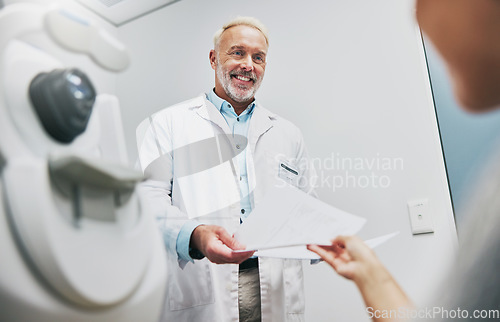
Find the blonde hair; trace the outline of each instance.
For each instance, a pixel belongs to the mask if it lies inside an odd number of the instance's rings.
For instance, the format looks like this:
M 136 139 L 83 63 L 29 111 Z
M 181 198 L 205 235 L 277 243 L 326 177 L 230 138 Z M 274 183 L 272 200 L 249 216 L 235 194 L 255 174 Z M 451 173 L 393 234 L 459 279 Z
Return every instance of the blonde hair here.
M 214 35 L 214 49 L 217 49 L 218 44 L 220 39 L 223 32 L 228 29 L 235 26 L 242 25 L 252 27 L 258 30 L 262 33 L 266 40 L 267 45 L 269 46 L 268 30 L 264 24 L 257 19 L 253 17 L 245 17 L 239 16 L 224 24 Z

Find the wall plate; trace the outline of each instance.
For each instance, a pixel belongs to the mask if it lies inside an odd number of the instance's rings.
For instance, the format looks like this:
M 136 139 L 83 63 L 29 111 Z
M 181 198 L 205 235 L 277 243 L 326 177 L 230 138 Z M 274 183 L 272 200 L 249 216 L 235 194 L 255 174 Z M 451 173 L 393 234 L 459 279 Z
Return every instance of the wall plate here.
M 412 229 L 413 235 L 429 233 L 434 233 L 433 221 L 429 209 L 428 203 L 428 199 L 421 199 L 421 200 L 408 201 L 408 207 Z

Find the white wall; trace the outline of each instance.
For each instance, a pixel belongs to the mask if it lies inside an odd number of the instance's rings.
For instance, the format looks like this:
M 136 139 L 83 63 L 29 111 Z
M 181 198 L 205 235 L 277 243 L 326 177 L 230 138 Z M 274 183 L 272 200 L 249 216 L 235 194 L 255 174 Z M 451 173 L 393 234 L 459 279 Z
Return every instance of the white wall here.
M 252 15 L 263 21 L 271 31 L 270 48 L 265 79 L 257 97 L 266 107 L 292 121 L 302 129 L 311 154 L 323 167 L 318 172 L 323 179 L 318 191 L 321 199 L 335 206 L 367 218 L 368 222 L 360 235 L 368 238 L 399 230 L 401 234 L 375 251 L 416 303 L 422 303 L 456 245 L 455 229 L 439 138 L 421 40 L 413 16 L 413 0 L 294 1 L 272 0 L 237 1 L 223 0 L 184 0 L 119 28 L 119 37 L 131 50 L 132 66 L 118 78 L 117 93 L 121 101 L 130 157 L 135 158 L 135 126 L 143 119 L 159 109 L 190 98 L 213 87 L 213 72 L 208 63 L 208 53 L 212 45 L 212 36 L 222 23 L 237 15 Z M 324 263 L 306 268 L 307 321 L 367 321 L 362 301 L 353 284 L 340 278 Z M 411 234 L 407 208 L 407 201 L 428 197 L 435 228 L 435 234 L 415 236 Z M 362 169 L 335 168 L 335 158 L 366 162 Z M 338 184 L 351 175 L 349 186 Z M 366 187 L 361 187 L 374 176 L 378 178 Z M 394 163 L 387 169 L 386 160 Z

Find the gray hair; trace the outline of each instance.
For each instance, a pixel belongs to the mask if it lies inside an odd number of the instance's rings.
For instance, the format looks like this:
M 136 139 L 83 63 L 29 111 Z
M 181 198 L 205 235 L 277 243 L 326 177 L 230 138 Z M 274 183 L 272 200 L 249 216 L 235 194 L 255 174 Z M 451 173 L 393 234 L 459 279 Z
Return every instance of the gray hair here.
M 258 30 L 262 33 L 266 40 L 267 45 L 269 46 L 268 30 L 264 24 L 257 19 L 253 17 L 245 17 L 239 16 L 224 24 L 214 35 L 214 49 L 216 49 L 218 45 L 220 39 L 223 32 L 228 29 L 235 26 L 242 25 L 252 27 Z

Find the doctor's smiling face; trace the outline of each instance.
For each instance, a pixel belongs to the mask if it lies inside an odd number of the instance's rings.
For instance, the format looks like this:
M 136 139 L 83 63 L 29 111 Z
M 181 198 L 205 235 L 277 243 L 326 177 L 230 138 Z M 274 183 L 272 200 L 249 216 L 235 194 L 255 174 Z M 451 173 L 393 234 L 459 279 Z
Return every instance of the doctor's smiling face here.
M 210 61 L 212 68 L 216 71 L 215 76 L 215 93 L 220 97 L 228 101 L 240 113 L 250 104 L 263 79 L 266 65 L 266 57 L 268 46 L 266 39 L 262 33 L 258 29 L 245 25 L 238 25 L 226 29 L 222 34 L 214 50 L 210 50 Z

